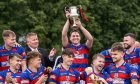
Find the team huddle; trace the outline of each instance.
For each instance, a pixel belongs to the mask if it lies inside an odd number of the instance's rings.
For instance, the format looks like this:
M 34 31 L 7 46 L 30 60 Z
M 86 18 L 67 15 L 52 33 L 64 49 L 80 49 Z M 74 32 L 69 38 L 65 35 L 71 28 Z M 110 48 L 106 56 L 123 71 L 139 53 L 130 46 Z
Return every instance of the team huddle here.
M 90 67 L 88 64 L 88 54 L 93 51 L 89 51 L 92 47 L 93 43 L 93 38 L 91 34 L 85 29 L 81 23 L 80 19 L 77 19 L 76 22 L 75 22 L 78 28 L 74 29 L 71 29 L 70 27 L 69 12 L 66 12 L 66 16 L 68 19 L 67 19 L 62 31 L 62 50 L 61 54 L 58 59 L 57 59 L 55 55 L 57 50 L 53 48 L 49 53 L 44 49 L 39 47 L 39 42 L 37 34 L 33 32 L 28 33 L 26 36 L 26 42 L 27 46 L 23 48 L 23 47 L 16 42 L 16 36 L 14 32 L 10 30 L 4 30 L 2 34 L 3 39 L 4 41 L 4 45 L 0 47 L 0 84 L 139 84 L 140 82 L 140 44 L 137 40 L 136 42 L 136 37 L 133 33 L 129 33 L 125 34 L 122 42 L 117 42 L 113 43 L 111 47 L 108 49 L 93 55 L 92 63 Z M 80 42 L 82 38 L 80 33 L 82 32 L 86 39 L 86 42 L 82 44 L 81 42 Z M 68 30 L 72 30 L 70 31 L 70 35 L 69 37 L 67 36 L 68 32 Z

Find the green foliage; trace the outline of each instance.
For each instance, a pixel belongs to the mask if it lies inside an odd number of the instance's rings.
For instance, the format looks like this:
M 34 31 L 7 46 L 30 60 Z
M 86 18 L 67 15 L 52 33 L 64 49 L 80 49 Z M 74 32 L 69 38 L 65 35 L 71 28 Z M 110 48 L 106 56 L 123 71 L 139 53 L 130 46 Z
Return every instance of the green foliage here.
M 93 47 L 91 49 L 90 56 L 91 58 L 93 54 L 98 53 L 105 49 L 110 48 L 111 44 L 114 42 L 118 41 L 122 41 L 122 38 L 125 33 L 130 32 L 134 33 L 138 36 L 140 33 L 140 4 L 139 0 L 1 0 L 0 3 L 0 32 L 1 34 L 4 29 L 9 29 L 14 30 L 17 35 L 17 37 L 25 35 L 29 32 L 34 31 L 32 32 L 37 32 L 39 37 L 40 42 L 40 46 L 48 49 L 49 50 L 53 47 L 57 48 L 58 52 L 59 55 L 62 47 L 61 40 L 61 32 L 63 27 L 66 20 L 64 12 L 64 7 L 68 5 L 81 5 L 86 15 L 89 19 L 89 23 L 82 20 L 82 22 L 85 28 L 93 35 L 94 39 Z M 1 36 L 0 38 L 0 44 L 4 43 L 3 42 Z M 85 42 L 85 39 L 82 39 L 82 42 Z M 136 39 L 140 40 L 140 36 Z

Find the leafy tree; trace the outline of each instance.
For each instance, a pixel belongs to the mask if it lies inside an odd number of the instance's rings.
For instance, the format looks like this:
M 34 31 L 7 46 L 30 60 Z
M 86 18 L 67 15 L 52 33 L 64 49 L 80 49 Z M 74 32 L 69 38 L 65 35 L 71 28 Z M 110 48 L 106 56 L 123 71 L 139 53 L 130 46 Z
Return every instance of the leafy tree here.
M 49 50 L 53 47 L 57 48 L 58 51 L 60 55 L 60 53 L 62 45 L 61 42 L 61 32 L 66 20 L 64 12 L 64 7 L 66 6 L 77 5 L 81 5 L 85 13 L 89 20 L 89 22 L 85 22 L 85 21 L 81 19 L 84 26 L 89 32 L 93 35 L 94 39 L 93 47 L 91 48 L 90 57 L 91 59 L 93 54 L 101 52 L 102 50 L 110 48 L 111 44 L 117 41 L 122 41 L 122 38 L 125 33 L 130 32 L 134 33 L 138 36 L 140 33 L 140 1 L 138 0 L 1 0 L 0 3 L 0 32 L 1 34 L 4 29 L 10 29 L 14 31 L 17 35 L 18 38 L 25 35 L 29 32 L 37 32 L 39 37 L 40 42 L 40 46 L 48 49 Z M 4 43 L 3 42 L 1 36 L 0 38 L 0 44 Z M 82 42 L 86 41 L 82 38 Z M 140 40 L 140 37 L 138 37 L 137 40 Z

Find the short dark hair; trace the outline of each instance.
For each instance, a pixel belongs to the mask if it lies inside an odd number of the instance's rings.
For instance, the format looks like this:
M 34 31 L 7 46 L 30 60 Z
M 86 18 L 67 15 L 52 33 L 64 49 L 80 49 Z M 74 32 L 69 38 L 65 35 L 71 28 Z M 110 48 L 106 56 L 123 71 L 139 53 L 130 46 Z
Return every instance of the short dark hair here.
M 70 37 L 73 32 L 78 32 L 81 38 L 81 34 L 79 30 L 77 29 L 78 30 L 72 29 L 70 32 Z
M 42 58 L 42 54 L 38 52 L 34 51 L 31 51 L 27 53 L 27 59 L 26 57 L 27 64 L 28 64 L 30 60 L 37 57 Z
M 71 48 L 66 48 L 62 51 L 61 56 L 64 55 L 73 56 L 74 58 L 74 54 Z
M 105 57 L 101 54 L 98 53 L 98 54 L 93 55 L 92 59 L 93 61 L 92 62 L 95 60 L 99 57 L 105 59 Z
M 9 56 L 9 60 L 15 57 L 22 59 L 22 56 L 17 53 L 11 53 Z
M 130 36 L 131 38 L 136 39 L 136 35 L 132 33 L 128 33 L 123 36 L 125 37 Z
M 117 42 L 115 44 L 114 42 L 111 48 L 111 51 L 119 51 L 124 52 L 124 48 L 122 44 L 123 43 Z

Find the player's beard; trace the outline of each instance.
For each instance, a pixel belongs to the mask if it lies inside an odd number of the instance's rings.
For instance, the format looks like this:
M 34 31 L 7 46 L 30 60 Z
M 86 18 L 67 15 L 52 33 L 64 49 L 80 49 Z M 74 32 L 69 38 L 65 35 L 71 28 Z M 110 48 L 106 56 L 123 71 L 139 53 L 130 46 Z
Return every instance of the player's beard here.
M 119 61 L 120 60 L 114 57 L 113 59 L 112 57 L 113 62 L 115 63 Z
M 132 45 L 125 44 L 124 47 L 126 50 L 132 47 L 130 46 Z M 127 46 L 126 47 L 126 45 L 127 45 Z

